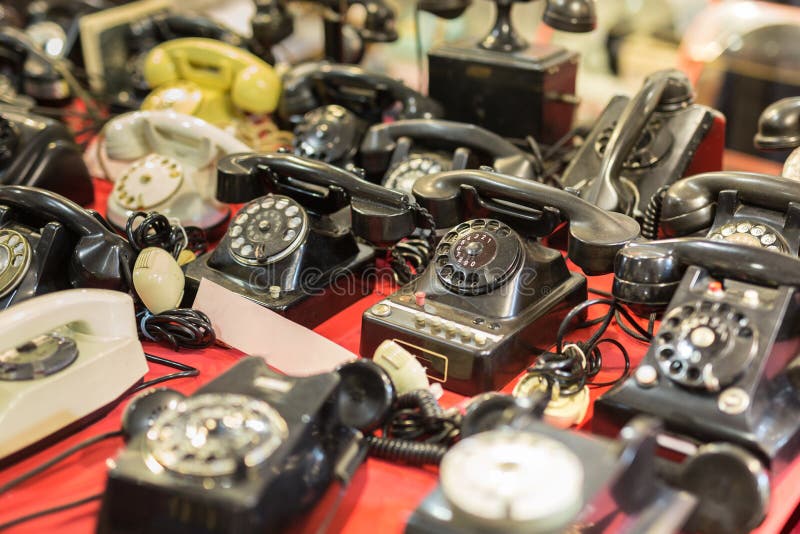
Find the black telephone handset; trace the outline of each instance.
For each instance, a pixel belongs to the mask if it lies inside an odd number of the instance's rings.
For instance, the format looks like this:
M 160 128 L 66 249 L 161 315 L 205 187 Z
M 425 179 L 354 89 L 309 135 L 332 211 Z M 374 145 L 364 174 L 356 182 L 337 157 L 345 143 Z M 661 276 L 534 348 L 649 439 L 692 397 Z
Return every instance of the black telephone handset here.
M 312 62 L 296 66 L 285 75 L 283 81 L 283 90 L 278 109 L 278 116 L 286 126 L 298 124 L 306 113 L 322 105 L 337 104 L 343 106 L 371 124 L 382 122 L 387 113 L 396 119 L 417 118 L 436 118 L 442 115 L 441 106 L 433 100 L 412 89 L 401 82 L 385 75 L 369 71 L 356 66 L 341 64 L 330 64 L 323 62 Z M 398 104 L 402 106 L 401 112 L 396 109 Z
M 243 295 L 306 326 L 314 326 L 366 294 L 369 279 L 361 274 L 374 262 L 374 248 L 357 240 L 356 235 L 374 244 L 392 243 L 411 234 L 417 227 L 420 213 L 407 196 L 366 181 L 343 169 L 321 162 L 288 154 L 231 154 L 218 162 L 217 198 L 224 202 L 248 202 L 233 219 L 218 247 L 186 266 L 187 297 L 191 299 L 202 278 L 207 278 Z M 353 291 L 326 291 L 337 280 Z
M 419 177 L 444 171 L 489 166 L 498 172 L 528 179 L 536 178 L 541 170 L 537 160 L 530 154 L 524 152 L 502 137 L 481 127 L 466 123 L 432 119 L 408 119 L 373 126 L 366 132 L 359 151 L 361 165 L 369 178 L 380 182 L 386 187 L 410 193 L 414 183 Z M 444 150 L 454 150 L 451 156 Z
M 624 246 L 639 236 L 639 224 L 631 218 L 619 213 L 607 212 L 569 192 L 528 180 L 482 170 L 464 170 L 447 172 L 421 178 L 414 185 L 413 192 L 416 199 L 433 217 L 437 228 L 450 228 L 471 217 L 494 217 L 520 229 L 529 236 L 542 237 L 551 234 L 563 220 L 569 221 L 568 256 L 589 275 L 611 272 L 615 255 Z
M 94 198 L 93 185 L 80 148 L 66 129 L 63 124 L 51 119 L 21 112 L 11 107 L 0 107 L 0 184 L 9 185 L 25 185 L 46 189 L 65 196 L 82 205 L 90 204 Z
M 703 235 L 710 239 L 738 242 L 775 251 L 797 255 L 800 247 L 800 192 L 797 181 L 789 178 L 762 174 L 738 172 L 718 172 L 701 174 L 682 179 L 670 186 L 656 202 L 659 206 L 648 211 L 643 224 L 643 236 L 653 239 L 659 236 L 672 237 Z
M 798 455 L 800 408 L 796 376 L 796 359 L 800 346 L 797 322 L 800 317 L 800 258 L 736 243 L 697 238 L 681 238 L 647 243 L 632 243 L 619 252 L 612 291 L 618 300 L 634 306 L 665 309 L 664 316 L 647 353 L 634 374 L 595 402 L 595 420 L 599 428 L 609 430 L 641 412 L 663 419 L 668 432 L 704 442 L 731 442 L 751 450 L 776 472 Z M 747 531 L 755 527 L 764 515 L 757 516 L 755 522 L 741 527 Z
M 38 295 L 69 288 L 96 288 L 129 291 L 129 274 L 136 257 L 127 241 L 109 229 L 97 213 L 82 208 L 68 199 L 44 190 L 22 186 L 0 186 L 0 308 L 5 308 L 15 303 Z
M 693 90 L 685 74 L 675 70 L 665 70 L 653 74 L 646 79 L 642 88 L 634 98 L 615 97 L 600 117 L 586 141 L 566 170 L 562 180 L 563 186 L 578 189 L 582 197 L 604 209 L 638 215 L 643 214 L 650 199 L 661 187 L 673 183 L 690 169 L 694 172 L 721 170 L 724 135 L 723 126 L 724 120 L 718 111 L 693 103 Z
M 0 74 L 10 82 L 10 87 L 3 91 L 2 100 L 8 103 L 21 104 L 28 108 L 31 104 L 30 99 L 48 103 L 65 103 L 72 95 L 69 87 L 63 79 L 62 74 L 53 67 L 52 60 L 48 61 L 32 40 L 21 30 L 6 26 L 0 28 Z
M 393 339 L 422 361 L 430 378 L 443 383 L 443 387 L 467 396 L 501 388 L 554 343 L 558 326 L 570 309 L 587 299 L 586 277 L 569 271 L 561 253 L 540 243 L 536 238 L 552 233 L 565 218 L 569 220 L 569 257 L 588 274 L 610 273 L 615 252 L 639 235 L 638 222 L 622 214 L 605 212 L 569 193 L 520 178 L 483 171 L 464 170 L 425 176 L 414 184 L 413 192 L 420 205 L 429 211 L 437 227 L 448 228 L 435 249 L 430 264 L 420 276 L 365 312 L 362 319 L 361 356 L 369 358 L 384 339 Z

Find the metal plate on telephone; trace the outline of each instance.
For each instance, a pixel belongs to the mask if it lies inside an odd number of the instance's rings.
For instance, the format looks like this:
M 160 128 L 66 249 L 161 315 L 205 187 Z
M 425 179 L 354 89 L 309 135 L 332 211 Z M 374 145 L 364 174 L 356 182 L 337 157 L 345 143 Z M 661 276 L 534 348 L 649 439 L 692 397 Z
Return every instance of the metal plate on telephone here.
M 764 248 L 778 252 L 788 252 L 789 248 L 782 236 L 777 232 L 766 225 L 756 221 L 740 220 L 735 220 L 716 228 L 712 228 L 708 234 L 709 238 L 715 240 L 722 240 L 734 242 L 756 247 Z
M 15 231 L 6 229 L 0 229 L 0 297 L 4 296 L 16 288 L 22 280 L 29 268 L 32 254 L 30 246 L 28 242 L 23 235 Z
M 458 225 L 441 240 L 435 252 L 435 264 L 436 272 L 441 282 L 450 289 L 464 294 L 480 294 L 491 290 L 503 284 L 515 271 L 521 259 L 522 253 L 522 246 L 515 232 L 508 226 L 496 220 L 488 219 L 476 219 Z
M 420 178 L 428 175 L 450 170 L 451 166 L 450 162 L 443 157 L 433 153 L 429 154 L 413 154 L 408 158 L 401 161 L 389 169 L 384 180 L 382 185 L 388 188 L 397 190 L 411 194 L 414 183 Z
M 147 434 L 147 448 L 154 459 L 165 468 L 182 475 L 202 477 L 231 476 L 241 472 L 241 468 L 253 468 L 264 463 L 289 435 L 286 422 L 276 410 L 265 401 L 245 395 L 228 393 L 222 394 L 210 393 L 193 396 L 180 403 L 176 410 L 164 412 L 155 422 Z
M 79 353 L 76 343 L 73 339 L 54 332 L 40 335 L 24 343 L 0 352 L 0 380 L 17 381 L 38 379 L 56 373 L 67 367 L 75 361 Z
M 229 248 L 234 258 L 241 263 L 248 265 L 255 265 L 275 262 L 294 252 L 304 241 L 309 229 L 308 217 L 304 208 L 294 200 L 286 196 L 270 194 L 259 198 L 247 204 L 240 210 L 228 229 Z

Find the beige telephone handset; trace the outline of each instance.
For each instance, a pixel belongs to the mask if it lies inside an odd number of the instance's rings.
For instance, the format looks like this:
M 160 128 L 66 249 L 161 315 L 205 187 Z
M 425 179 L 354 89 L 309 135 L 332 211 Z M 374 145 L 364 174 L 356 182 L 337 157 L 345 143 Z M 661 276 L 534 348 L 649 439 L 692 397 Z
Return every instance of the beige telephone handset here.
M 52 293 L 22 302 L 0 313 L 0 429 L 0 458 L 5 458 L 90 415 L 116 400 L 144 376 L 148 369 L 142 346 L 138 338 L 132 297 L 122 292 L 96 289 L 74 289 Z
M 231 209 L 215 200 L 216 162 L 221 157 L 233 153 L 252 152 L 251 148 L 228 133 L 198 118 L 168 110 L 155 110 L 128 113 L 115 118 L 105 126 L 98 147 L 98 159 L 106 177 L 116 183 L 108 199 L 107 217 L 114 227 L 124 229 L 129 215 L 136 211 L 157 211 L 171 218 L 177 218 L 183 226 L 195 226 L 212 231 L 226 223 Z

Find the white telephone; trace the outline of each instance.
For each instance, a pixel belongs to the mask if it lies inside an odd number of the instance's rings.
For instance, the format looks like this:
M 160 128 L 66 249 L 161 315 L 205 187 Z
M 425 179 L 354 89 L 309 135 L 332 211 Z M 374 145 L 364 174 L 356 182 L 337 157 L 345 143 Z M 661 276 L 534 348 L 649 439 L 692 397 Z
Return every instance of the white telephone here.
M 252 152 L 251 148 L 226 132 L 198 118 L 167 110 L 129 112 L 111 120 L 104 128 L 98 146 L 97 157 L 106 177 L 116 183 L 108 199 L 107 218 L 117 229 L 124 229 L 129 216 L 136 211 L 157 211 L 171 218 L 177 218 L 183 226 L 196 226 L 212 232 L 222 227 L 230 215 L 230 207 L 215 200 L 216 162 L 221 157 L 231 153 Z
M 133 301 L 129 295 L 117 291 L 94 289 L 74 289 L 52 293 L 25 301 L 0 312 L 0 446 L 0 459 L 27 447 L 112 403 L 144 376 L 148 369 L 142 346 L 138 339 Z

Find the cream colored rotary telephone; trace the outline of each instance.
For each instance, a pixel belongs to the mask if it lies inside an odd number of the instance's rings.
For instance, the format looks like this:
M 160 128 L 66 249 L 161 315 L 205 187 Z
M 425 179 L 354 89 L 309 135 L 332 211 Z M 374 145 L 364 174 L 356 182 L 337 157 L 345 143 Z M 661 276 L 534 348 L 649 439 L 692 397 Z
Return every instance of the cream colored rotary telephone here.
M 216 165 L 218 158 L 232 153 L 251 152 L 251 148 L 226 132 L 201 119 L 167 110 L 153 110 L 128 113 L 115 118 L 106 125 L 98 145 L 97 158 L 106 178 L 116 183 L 108 199 L 107 218 L 117 228 L 124 229 L 128 217 L 135 211 L 157 211 L 171 218 L 177 218 L 183 226 L 195 226 L 212 231 L 225 223 L 230 215 L 229 207 L 215 201 Z
M 116 400 L 144 376 L 148 368 L 141 344 L 138 339 L 133 302 L 130 296 L 122 292 L 97 289 L 74 289 L 47 294 L 18 304 L 0 313 L 0 428 L 0 458 L 5 458 L 90 415 Z

